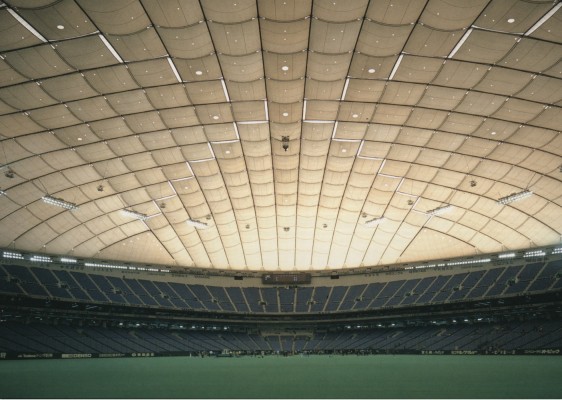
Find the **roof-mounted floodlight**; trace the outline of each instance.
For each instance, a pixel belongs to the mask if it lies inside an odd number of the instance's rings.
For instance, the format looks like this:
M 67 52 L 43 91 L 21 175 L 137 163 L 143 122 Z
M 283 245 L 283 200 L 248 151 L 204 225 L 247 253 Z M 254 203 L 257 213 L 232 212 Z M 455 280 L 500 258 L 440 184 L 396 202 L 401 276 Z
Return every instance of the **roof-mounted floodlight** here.
M 452 205 L 446 205 L 427 211 L 427 214 L 431 216 L 435 216 L 443 214 L 451 210 L 452 209 Z
M 47 256 L 35 255 L 30 258 L 30 261 L 34 262 L 38 262 L 51 263 L 52 261 L 53 260 L 49 257 Z
M 506 205 L 526 198 L 532 195 L 534 193 L 533 192 L 529 190 L 525 190 L 517 193 L 513 193 L 507 196 L 498 199 L 498 204 L 502 205 Z
M 43 202 L 52 205 L 63 208 L 69 210 L 75 210 L 79 207 L 75 204 L 64 200 L 59 198 L 54 197 L 49 195 L 46 195 L 42 197 Z
M 15 259 L 19 259 L 23 260 L 24 258 L 22 254 L 16 252 L 10 251 L 4 251 L 3 253 L 3 257 L 6 258 Z
M 198 229 L 203 229 L 208 228 L 208 224 L 197 220 L 189 219 L 185 222 L 189 225 L 194 227 Z
M 383 217 L 379 217 L 381 218 L 374 218 L 367 221 L 365 221 L 364 225 L 367 227 L 374 227 L 382 223 L 387 219 Z
M 134 218 L 142 221 L 146 221 L 149 217 L 145 214 L 140 213 L 132 210 L 123 209 L 121 212 L 122 214 L 132 218 Z

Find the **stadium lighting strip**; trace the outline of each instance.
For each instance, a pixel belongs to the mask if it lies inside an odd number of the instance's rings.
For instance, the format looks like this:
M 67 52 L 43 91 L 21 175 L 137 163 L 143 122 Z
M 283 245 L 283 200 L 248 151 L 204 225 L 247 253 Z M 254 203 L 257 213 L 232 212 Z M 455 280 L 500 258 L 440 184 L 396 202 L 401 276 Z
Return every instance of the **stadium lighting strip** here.
M 434 209 L 427 211 L 426 214 L 430 216 L 437 216 L 445 213 L 451 210 L 453 206 L 451 205 L 446 205 L 444 206 L 438 207 Z
M 448 262 L 447 265 L 447 266 L 466 265 L 471 264 L 486 263 L 491 261 L 491 259 L 489 258 L 483 258 L 485 259 L 468 260 L 452 262 Z
M 122 211 L 121 209 L 121 213 L 126 216 L 137 219 L 142 221 L 146 221 L 149 217 L 145 214 L 140 213 L 132 210 L 123 209 Z
M 22 254 L 14 252 L 4 251 L 3 253 L 3 257 L 6 258 L 15 259 L 19 259 L 23 260 L 25 259 Z
M 46 262 L 51 263 L 52 261 L 52 259 L 51 258 L 46 256 L 35 255 L 30 258 L 30 261 L 35 262 Z
M 159 272 L 159 269 L 154 268 L 136 267 L 129 267 L 129 269 L 139 270 L 143 271 L 158 272 Z
M 464 265 L 477 264 L 491 262 L 491 258 L 482 258 L 484 259 L 468 260 L 464 260 L 452 262 L 444 263 L 433 264 L 413 266 L 409 266 L 404 268 L 405 270 L 422 269 L 433 268 L 438 267 L 451 266 Z
M 46 195 L 42 197 L 43 202 L 47 204 L 52 205 L 63 208 L 69 210 L 75 210 L 79 207 L 75 204 L 64 200 L 59 198 L 54 197 L 49 195 Z
M 131 270 L 145 271 L 154 272 L 170 272 L 169 270 L 159 269 L 158 268 L 134 267 L 129 266 L 129 267 L 122 265 L 108 264 L 94 263 L 86 262 L 83 266 L 89 267 L 106 268 L 110 269 Z
M 88 262 L 84 263 L 84 266 L 89 267 L 97 267 L 115 269 L 128 269 L 128 267 L 121 265 L 117 265 L 105 264 L 93 263 Z
M 386 218 L 382 217 L 378 218 L 374 218 L 370 220 L 366 221 L 365 220 L 364 226 L 369 227 L 373 227 L 377 226 L 382 223 L 386 221 Z
M 513 258 L 517 255 L 513 252 L 509 253 L 506 253 L 498 255 L 498 259 L 504 259 Z
M 405 270 L 422 269 L 439 267 L 443 267 L 447 265 L 444 263 L 440 263 L 438 264 L 434 264 L 422 265 L 406 267 L 404 268 Z
M 428 265 L 414 266 L 405 267 L 404 270 L 410 270 L 419 269 L 432 268 L 436 266 L 435 264 L 430 264 L 432 265 Z
M 537 250 L 533 251 L 529 251 L 524 253 L 523 257 L 527 258 L 532 257 L 541 257 L 546 255 L 546 252 L 542 250 Z
M 142 271 L 166 273 L 171 273 L 172 271 L 168 269 L 163 269 L 147 267 L 140 267 L 111 264 L 105 264 L 93 262 L 84 262 L 75 258 L 61 257 L 58 259 L 61 263 L 82 265 L 86 267 L 93 267 L 137 271 Z M 484 258 L 473 260 L 462 260 L 444 263 L 437 263 L 404 267 L 404 270 L 418 270 L 430 268 L 450 266 L 467 265 L 491 262 L 493 258 Z M 39 255 L 24 255 L 18 252 L 10 251 L 7 250 L 2 252 L 2 257 L 6 259 L 11 259 L 26 260 L 34 262 L 46 262 L 50 263 L 54 262 L 51 257 Z M 547 249 L 526 251 L 523 255 L 524 258 L 541 257 L 547 256 Z M 515 252 L 496 254 L 495 259 L 511 259 L 518 256 Z M 551 250 L 549 254 L 556 255 L 562 254 L 562 247 L 558 247 Z M 190 224 L 195 223 L 208 227 L 208 224 L 193 220 L 185 221 Z M 382 217 L 374 220 L 375 221 L 386 219 Z
M 204 229 L 208 228 L 208 224 L 197 220 L 189 219 L 185 222 L 189 225 L 194 227 L 198 229 Z
M 497 203 L 500 205 L 505 205 L 518 201 L 522 200 L 532 195 L 534 193 L 533 192 L 529 190 L 525 190 L 517 193 L 513 193 L 507 196 L 498 199 Z

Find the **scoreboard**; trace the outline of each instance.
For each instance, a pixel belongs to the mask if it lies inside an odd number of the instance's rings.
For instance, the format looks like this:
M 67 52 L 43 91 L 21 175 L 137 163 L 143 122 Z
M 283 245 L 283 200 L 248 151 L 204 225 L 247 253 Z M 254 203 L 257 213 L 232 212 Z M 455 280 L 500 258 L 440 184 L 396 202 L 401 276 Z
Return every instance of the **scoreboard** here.
M 295 284 L 307 284 L 311 283 L 311 273 L 272 273 L 268 274 L 262 274 L 262 284 L 280 284 L 284 285 Z

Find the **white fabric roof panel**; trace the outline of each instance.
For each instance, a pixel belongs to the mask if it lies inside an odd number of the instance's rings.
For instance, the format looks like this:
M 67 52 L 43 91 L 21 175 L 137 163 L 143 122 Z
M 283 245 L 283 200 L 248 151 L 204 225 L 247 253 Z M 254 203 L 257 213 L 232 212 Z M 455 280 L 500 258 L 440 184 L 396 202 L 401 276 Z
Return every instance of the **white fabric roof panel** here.
M 218 0 L 153 2 L 141 0 L 102 3 L 91 0 L 72 0 L 37 2 L 9 0 L 0 9 L 0 105 L 0 246 L 39 252 L 187 267 L 243 270 L 294 271 L 370 267 L 558 243 L 562 229 L 562 185 L 561 92 L 562 20 L 558 2 L 341 0 Z M 532 198 L 500 207 L 498 198 L 525 190 L 533 191 Z M 40 201 L 47 194 L 78 205 L 72 212 Z M 121 214 L 124 207 L 150 216 L 144 223 Z M 433 217 L 426 212 L 451 203 L 451 212 Z M 187 224 L 189 218 L 207 224 L 207 229 Z M 365 223 L 380 216 L 385 219 L 373 227 Z

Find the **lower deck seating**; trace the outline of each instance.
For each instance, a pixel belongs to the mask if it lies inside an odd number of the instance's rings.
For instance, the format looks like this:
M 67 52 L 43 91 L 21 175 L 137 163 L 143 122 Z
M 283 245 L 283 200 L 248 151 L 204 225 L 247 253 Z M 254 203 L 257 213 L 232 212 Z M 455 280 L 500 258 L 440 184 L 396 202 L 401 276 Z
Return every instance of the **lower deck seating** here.
M 456 324 L 444 326 L 401 327 L 366 330 L 345 330 L 337 332 L 320 332 L 308 335 L 296 334 L 268 334 L 264 336 L 253 333 L 222 331 L 199 331 L 117 327 L 49 325 L 41 322 L 4 322 L 0 324 L 0 352 L 27 353 L 127 353 L 145 352 L 167 354 L 182 352 L 220 352 L 226 350 L 238 352 L 268 352 L 291 353 L 295 352 L 372 351 L 394 352 L 401 351 L 508 350 L 562 349 L 562 320 L 493 324 Z

